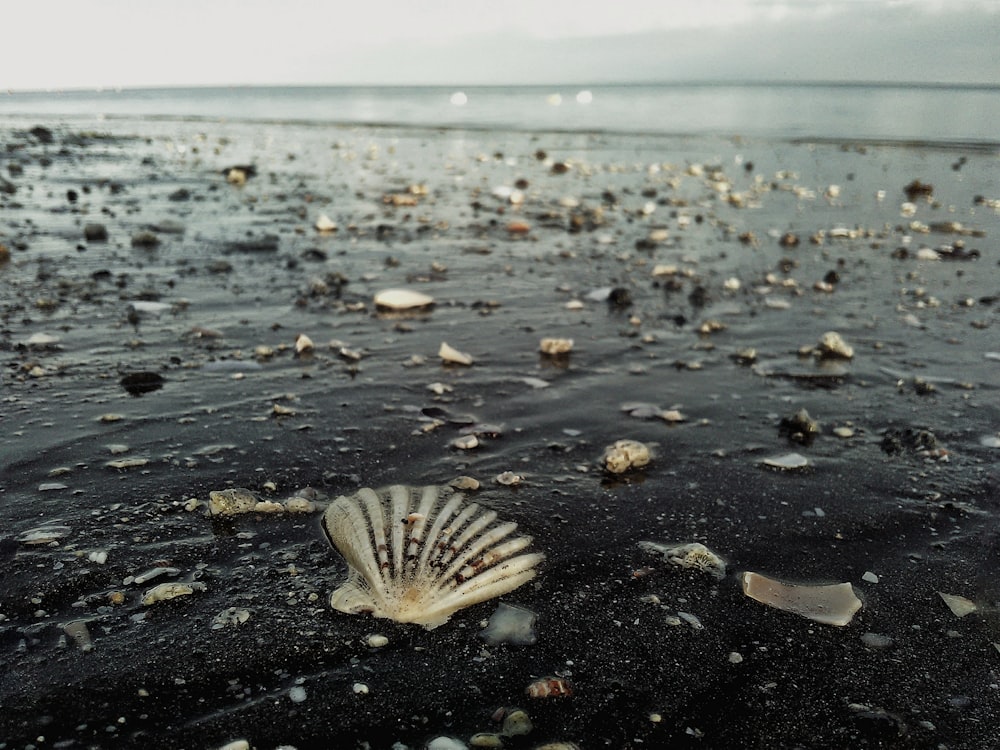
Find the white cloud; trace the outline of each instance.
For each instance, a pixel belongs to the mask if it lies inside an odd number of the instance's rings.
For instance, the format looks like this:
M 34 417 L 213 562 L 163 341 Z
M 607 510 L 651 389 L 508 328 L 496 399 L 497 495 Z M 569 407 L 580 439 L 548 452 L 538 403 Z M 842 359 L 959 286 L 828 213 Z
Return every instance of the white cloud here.
M 855 30 L 880 23 L 886 48 L 905 49 L 905 36 L 915 29 L 924 45 L 928 28 L 920 23 L 933 13 L 942 34 L 961 46 L 968 16 L 1000 36 L 998 4 L 971 0 L 840 0 L 836 3 L 811 0 L 634 0 L 613 3 L 606 0 L 387 0 L 358 2 L 239 0 L 35 0 L 5 10 L 4 44 L 0 45 L 0 88 L 25 88 L 253 83 L 458 82 L 528 82 L 532 75 L 591 77 L 594 73 L 619 80 L 677 73 L 698 77 L 699 70 L 746 69 L 783 53 L 780 29 L 794 27 L 801 38 L 786 40 L 789 48 L 812 50 L 814 59 L 835 59 L 839 47 L 850 43 Z M 678 49 L 636 48 L 615 42 L 616 36 L 639 35 L 646 40 L 659 31 Z M 989 50 L 976 50 L 971 43 L 948 53 L 981 68 Z M 710 40 L 724 38 L 741 49 L 712 49 Z M 771 38 L 772 48 L 753 47 L 754 38 Z M 751 56 L 734 63 L 729 53 Z M 829 68 L 830 78 L 839 75 L 835 65 Z M 977 76 L 989 81 L 989 69 Z

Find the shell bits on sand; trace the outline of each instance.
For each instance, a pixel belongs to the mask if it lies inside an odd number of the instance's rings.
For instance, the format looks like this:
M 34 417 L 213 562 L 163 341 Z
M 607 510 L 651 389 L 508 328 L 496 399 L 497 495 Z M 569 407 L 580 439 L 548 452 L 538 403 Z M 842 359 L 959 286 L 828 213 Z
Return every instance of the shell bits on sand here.
M 368 613 L 403 623 L 414 623 L 432 629 L 441 625 L 460 609 L 506 594 L 534 578 L 544 553 L 517 554 L 529 546 L 532 538 L 512 535 L 518 525 L 512 522 L 497 522 L 497 514 L 474 503 L 466 503 L 463 495 L 446 486 L 412 487 L 397 485 L 376 491 L 366 487 L 351 496 L 339 496 L 326 511 L 323 521 L 324 529 L 349 566 L 347 581 L 332 592 L 331 607 L 347 614 Z

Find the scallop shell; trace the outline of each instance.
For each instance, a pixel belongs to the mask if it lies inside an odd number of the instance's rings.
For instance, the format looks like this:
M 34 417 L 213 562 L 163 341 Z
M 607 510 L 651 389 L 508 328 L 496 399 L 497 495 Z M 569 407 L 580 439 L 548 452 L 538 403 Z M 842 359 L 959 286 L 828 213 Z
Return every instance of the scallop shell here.
M 396 485 L 378 491 L 365 487 L 350 497 L 342 496 L 333 501 L 324 515 L 323 525 L 333 544 L 349 563 L 348 579 L 330 596 L 333 609 L 350 614 L 366 613 L 404 623 L 416 623 L 432 629 L 446 622 L 455 611 L 510 592 L 535 577 L 537 565 L 545 558 L 542 553 L 517 554 L 530 545 L 531 537 L 512 536 L 517 526 L 514 522 L 499 523 L 495 511 L 481 509 L 477 503 L 466 503 L 463 495 L 446 486 L 412 487 Z

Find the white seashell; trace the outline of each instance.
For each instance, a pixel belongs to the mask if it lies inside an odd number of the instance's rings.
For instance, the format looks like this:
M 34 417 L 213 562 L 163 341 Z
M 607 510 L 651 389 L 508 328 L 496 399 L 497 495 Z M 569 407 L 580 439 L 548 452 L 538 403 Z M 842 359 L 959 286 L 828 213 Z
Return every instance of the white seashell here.
M 471 356 L 455 349 L 448 344 L 443 342 L 440 347 L 438 353 L 439 357 L 446 362 L 468 366 L 473 364 L 473 360 Z
M 406 289 L 388 289 L 379 292 L 375 295 L 374 300 L 376 307 L 394 311 L 409 310 L 431 307 L 434 303 L 434 299 L 426 294 Z
M 516 523 L 496 523 L 496 512 L 465 503 L 464 496 L 445 486 L 412 487 L 397 485 L 377 491 L 365 487 L 350 497 L 337 497 L 324 514 L 323 525 L 330 539 L 349 564 L 348 580 L 331 594 L 332 608 L 350 614 L 368 613 L 403 623 L 416 623 L 432 629 L 446 622 L 455 611 L 510 592 L 536 576 L 536 566 L 545 558 L 542 553 L 517 554 L 531 543 L 530 537 L 512 536 Z M 412 523 L 406 522 L 411 513 L 417 513 Z

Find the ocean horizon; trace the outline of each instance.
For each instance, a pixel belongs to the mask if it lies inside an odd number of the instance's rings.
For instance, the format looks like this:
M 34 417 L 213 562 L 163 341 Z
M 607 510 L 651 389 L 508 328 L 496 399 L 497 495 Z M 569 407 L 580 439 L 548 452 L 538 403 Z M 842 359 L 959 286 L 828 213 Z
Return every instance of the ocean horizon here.
M 565 84 L 445 86 L 441 85 L 289 86 L 249 85 L 6 92 L 0 95 L 0 118 L 55 118 L 81 124 L 106 120 L 151 119 L 213 120 L 536 131 L 568 131 L 663 135 L 704 135 L 826 140 L 841 139 L 992 146 L 1000 143 L 995 123 L 1000 120 L 1000 86 L 981 84 L 867 82 L 695 81 L 666 83 Z

